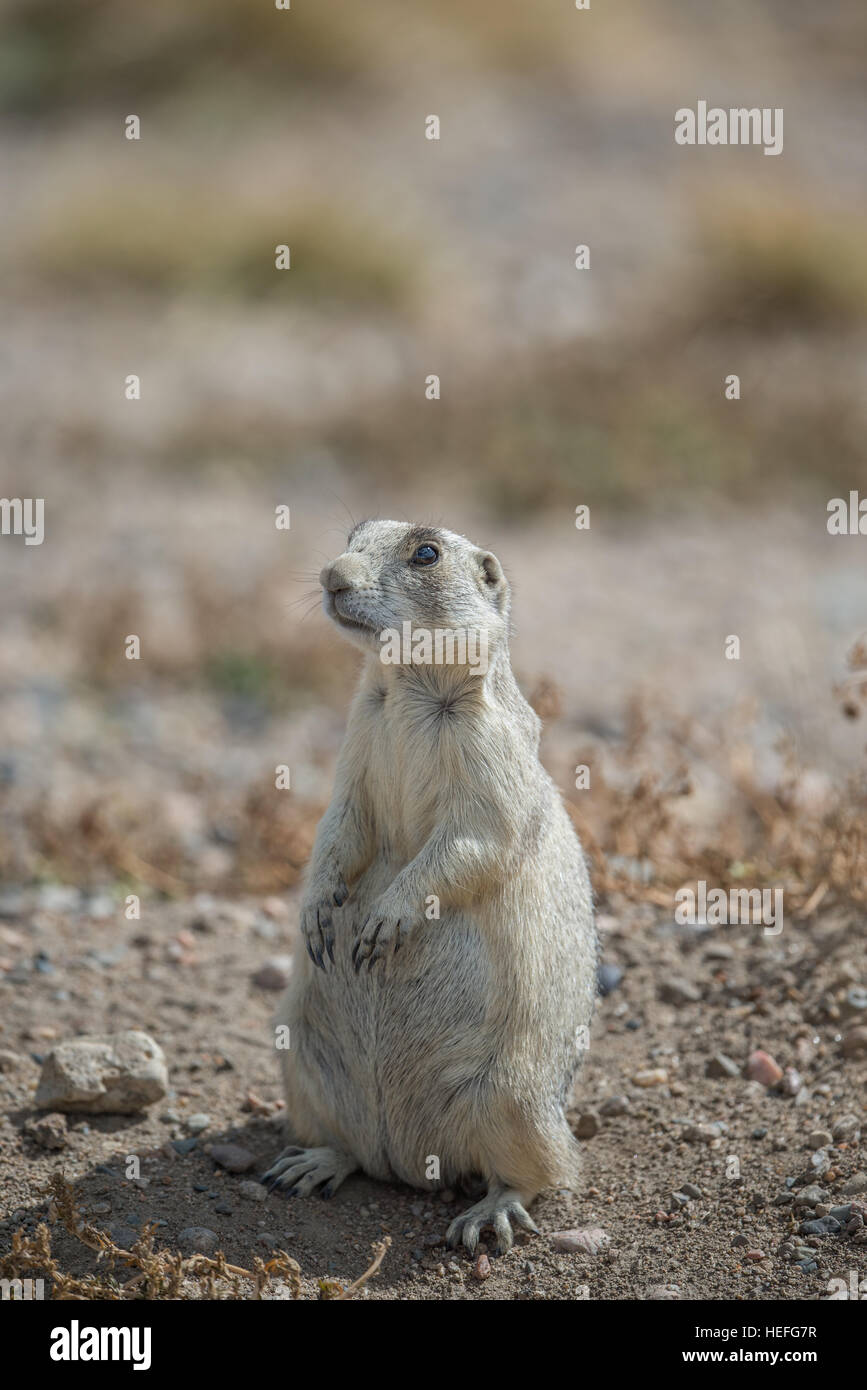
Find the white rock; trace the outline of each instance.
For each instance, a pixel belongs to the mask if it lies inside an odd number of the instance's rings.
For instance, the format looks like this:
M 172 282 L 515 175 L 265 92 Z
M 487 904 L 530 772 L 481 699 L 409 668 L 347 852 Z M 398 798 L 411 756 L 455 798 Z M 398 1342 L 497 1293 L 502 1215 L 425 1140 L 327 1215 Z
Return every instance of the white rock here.
M 60 1043 L 48 1054 L 42 1068 L 34 1104 L 41 1109 L 78 1113 L 101 1113 L 134 1114 L 166 1096 L 168 1088 L 168 1074 L 163 1052 L 156 1042 L 143 1032 L 129 1030 L 118 1034 L 85 1036 Z

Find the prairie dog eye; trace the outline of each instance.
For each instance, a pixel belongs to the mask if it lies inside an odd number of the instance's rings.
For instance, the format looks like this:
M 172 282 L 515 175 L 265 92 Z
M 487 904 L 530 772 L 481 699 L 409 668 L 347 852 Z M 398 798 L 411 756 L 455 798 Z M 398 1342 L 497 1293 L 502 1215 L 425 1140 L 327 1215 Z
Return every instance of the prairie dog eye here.
M 417 548 L 412 557 L 412 564 L 423 567 L 435 564 L 439 558 L 439 551 L 433 544 L 425 543 Z

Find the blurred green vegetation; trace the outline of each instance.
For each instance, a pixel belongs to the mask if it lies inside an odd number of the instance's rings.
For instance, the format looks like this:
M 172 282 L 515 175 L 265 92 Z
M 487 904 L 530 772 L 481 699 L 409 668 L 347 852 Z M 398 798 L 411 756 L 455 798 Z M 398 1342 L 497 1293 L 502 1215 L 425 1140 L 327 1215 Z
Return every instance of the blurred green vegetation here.
M 522 69 L 539 64 L 556 68 L 563 21 L 562 7 L 551 0 L 538 0 L 532 7 L 521 0 L 441 0 L 429 16 L 421 6 L 416 14 L 401 0 L 296 0 L 290 11 L 278 12 L 270 0 L 149 0 L 144 5 L 128 0 L 6 0 L 4 41 L 0 53 L 0 111 L 35 117 L 124 100 L 152 101 L 236 82 L 240 76 L 258 91 L 268 88 L 287 96 L 287 85 L 369 84 L 387 66 L 391 36 L 407 28 L 430 38 L 432 22 L 459 39 L 475 62 Z
M 387 311 L 409 308 L 421 287 L 419 276 L 424 260 L 415 247 L 359 212 L 318 202 L 290 208 L 290 200 L 278 191 L 265 200 L 220 200 L 210 188 L 146 181 L 115 189 L 105 186 L 71 192 L 43 211 L 25 239 L 1 263 L 11 290 L 22 275 L 68 294 L 116 293 L 119 289 L 171 294 L 183 292 L 244 297 L 289 296 L 379 307 Z M 290 243 L 292 269 L 280 275 L 275 270 L 275 247 Z
M 325 17 L 319 4 L 298 4 L 284 15 L 271 4 L 234 0 L 147 0 L 146 5 L 130 0 L 13 0 L 5 5 L 3 45 L 0 49 L 0 110 L 30 117 L 135 98 L 138 102 L 157 99 L 185 87 L 212 86 L 243 69 L 252 82 L 279 84 L 289 81 L 351 81 L 362 65 L 363 52 L 376 41 L 376 29 L 365 23 L 363 6 L 343 4 L 336 24 L 334 3 Z
M 701 309 L 706 318 L 713 318 L 724 328 L 734 323 L 762 333 L 789 328 L 804 330 L 827 325 L 864 324 L 867 320 L 867 224 L 819 212 L 805 197 L 782 197 L 765 190 L 761 199 L 742 190 L 722 199 L 711 198 L 700 208 L 698 241 L 714 268 L 713 282 L 705 285 Z

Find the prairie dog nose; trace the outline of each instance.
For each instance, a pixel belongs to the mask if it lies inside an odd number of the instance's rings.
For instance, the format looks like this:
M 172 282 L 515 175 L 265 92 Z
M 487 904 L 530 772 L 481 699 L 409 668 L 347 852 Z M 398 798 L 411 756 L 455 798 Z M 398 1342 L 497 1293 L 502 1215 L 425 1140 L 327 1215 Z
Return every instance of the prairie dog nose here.
M 321 586 L 332 594 L 344 590 L 363 585 L 369 578 L 366 566 L 360 556 L 347 553 L 340 556 L 331 564 L 322 569 L 319 578 Z

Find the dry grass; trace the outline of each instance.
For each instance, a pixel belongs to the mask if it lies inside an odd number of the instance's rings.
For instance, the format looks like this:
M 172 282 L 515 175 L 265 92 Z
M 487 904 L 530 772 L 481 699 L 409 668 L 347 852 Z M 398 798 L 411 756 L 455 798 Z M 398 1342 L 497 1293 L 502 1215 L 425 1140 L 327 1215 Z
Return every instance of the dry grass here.
M 667 739 L 651 738 L 651 729 L 665 727 L 665 717 L 634 703 L 631 709 L 628 736 L 617 752 L 600 760 L 591 750 L 579 750 L 575 761 L 594 768 L 591 786 L 569 809 L 592 863 L 595 890 L 604 897 L 615 892 L 670 908 L 677 888 L 701 880 L 726 891 L 743 886 L 784 889 L 789 911 L 808 916 L 819 906 L 855 911 L 867 905 L 867 764 L 841 784 L 817 789 L 807 769 L 798 766 L 791 746 L 780 748 L 782 773 L 770 788 L 760 779 L 747 711 L 731 720 L 726 730 L 709 731 L 689 720 L 669 721 Z M 697 813 L 693 803 L 698 782 L 714 787 L 713 814 Z
M 0 1279 L 42 1278 L 48 1280 L 50 1300 L 100 1301 L 261 1299 L 265 1293 L 295 1299 L 302 1295 L 301 1266 L 284 1250 L 274 1250 L 267 1261 L 255 1256 L 249 1269 L 230 1264 L 220 1251 L 213 1258 L 200 1254 L 188 1256 L 155 1246 L 154 1228 L 147 1226 L 130 1250 L 122 1249 L 104 1232 L 86 1222 L 78 1209 L 74 1188 L 61 1174 L 54 1174 L 46 1194 L 50 1194 L 49 1223 L 58 1223 L 79 1243 L 97 1255 L 98 1270 L 81 1276 L 65 1273 L 53 1253 L 50 1227 L 41 1222 L 32 1238 L 15 1231 L 9 1252 L 0 1256 Z M 373 1246 L 373 1259 L 367 1270 L 347 1287 L 332 1279 L 319 1280 L 319 1296 L 322 1301 L 349 1301 L 379 1269 L 392 1241 L 388 1238 Z
M 213 1258 L 198 1254 L 186 1258 L 179 1253 L 155 1248 L 153 1228 L 147 1227 L 130 1251 L 117 1246 L 107 1234 L 86 1222 L 78 1211 L 74 1189 L 61 1174 L 54 1174 L 50 1186 L 49 1223 L 59 1222 L 79 1243 L 97 1254 L 98 1271 L 78 1277 L 64 1272 L 53 1253 L 49 1225 L 41 1223 L 32 1239 L 18 1231 L 13 1235 L 10 1253 L 0 1256 L 0 1277 L 10 1279 L 26 1277 L 44 1278 L 50 1281 L 50 1297 L 55 1300 L 106 1301 L 248 1298 L 258 1299 L 278 1281 L 289 1286 L 289 1297 L 298 1298 L 301 1292 L 301 1267 L 283 1250 L 275 1251 L 267 1261 L 255 1256 L 250 1270 L 229 1264 L 220 1252 Z
M 791 747 L 779 748 L 780 774 L 771 786 L 760 772 L 750 712 L 740 711 L 713 730 L 634 701 L 630 709 L 628 736 L 620 745 L 575 749 L 575 762 L 592 768 L 591 788 L 571 797 L 570 811 L 592 863 L 595 889 L 602 901 L 616 893 L 670 907 L 675 889 L 698 878 L 725 889 L 742 886 L 783 888 L 791 912 L 819 905 L 852 909 L 867 906 L 867 765 L 841 783 L 817 782 L 814 771 L 798 765 Z M 81 884 L 115 882 L 117 889 L 184 898 L 201 887 L 199 860 L 179 836 L 165 808 L 179 786 L 199 804 L 206 824 L 221 826 L 228 843 L 227 865 L 218 883 L 222 891 L 264 893 L 288 889 L 299 883 L 324 806 L 275 789 L 269 776 L 227 785 L 203 777 L 191 783 L 167 774 L 146 789 L 139 779 L 104 779 L 63 800 L 30 795 L 22 807 L 14 787 L 0 790 L 0 813 L 5 824 L 17 817 L 20 836 L 5 842 L 0 871 L 14 882 L 40 877 Z M 840 693 L 842 715 L 856 718 L 867 701 L 867 666 L 857 666 Z M 535 702 L 556 718 L 558 697 L 548 682 L 537 688 Z M 857 647 L 852 659 L 863 662 L 863 648 Z

